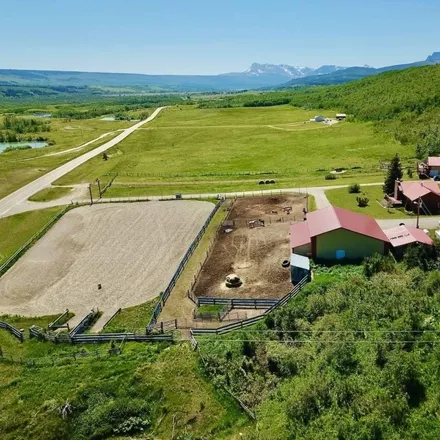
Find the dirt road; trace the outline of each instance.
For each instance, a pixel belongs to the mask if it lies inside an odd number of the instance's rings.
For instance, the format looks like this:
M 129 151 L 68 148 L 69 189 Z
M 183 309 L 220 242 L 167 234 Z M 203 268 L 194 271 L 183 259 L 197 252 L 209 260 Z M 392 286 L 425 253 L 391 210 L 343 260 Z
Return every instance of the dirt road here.
M 0 217 L 7 216 L 10 211 L 17 205 L 24 202 L 30 197 L 45 188 L 49 187 L 51 183 L 86 162 L 90 159 L 100 154 L 116 145 L 127 137 L 140 127 L 153 120 L 160 112 L 165 107 L 162 107 L 155 110 L 150 117 L 124 130 L 117 136 L 99 147 L 76 158 L 50 172 L 28 184 L 4 198 L 0 200 Z

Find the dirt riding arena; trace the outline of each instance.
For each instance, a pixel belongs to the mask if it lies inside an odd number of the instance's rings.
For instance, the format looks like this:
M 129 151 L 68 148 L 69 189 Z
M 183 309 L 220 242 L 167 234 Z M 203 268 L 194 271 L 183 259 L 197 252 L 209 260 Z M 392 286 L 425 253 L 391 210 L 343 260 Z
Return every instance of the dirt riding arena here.
M 189 246 L 196 236 L 214 207 L 213 203 L 192 201 L 104 204 L 77 208 L 70 211 L 0 279 L 0 314 L 42 315 L 59 313 L 67 308 L 77 314 L 89 312 L 92 307 L 102 311 L 135 305 L 151 300 L 164 290 Z M 99 282 L 103 288 L 98 289 Z
M 216 241 L 198 279 L 193 292 L 196 296 L 247 298 L 280 298 L 289 292 L 292 287 L 289 269 L 283 268 L 281 264 L 283 260 L 290 259 L 290 249 L 289 234 L 290 224 L 303 218 L 303 209 L 306 205 L 306 199 L 299 195 L 284 196 L 243 198 L 235 201 L 224 225 L 217 236 Z M 236 288 L 229 288 L 224 285 L 225 277 L 232 273 L 238 275 L 243 282 L 243 286 Z M 290 213 L 283 208 L 292 207 Z M 227 233 L 228 228 L 233 231 Z M 264 220 L 264 224 L 258 220 Z

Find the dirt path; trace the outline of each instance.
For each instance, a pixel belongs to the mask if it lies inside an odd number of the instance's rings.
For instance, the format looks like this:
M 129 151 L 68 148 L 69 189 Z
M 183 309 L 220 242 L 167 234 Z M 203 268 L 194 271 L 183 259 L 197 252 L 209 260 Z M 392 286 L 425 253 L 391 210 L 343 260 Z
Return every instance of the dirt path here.
M 161 202 L 95 205 L 91 207 L 80 207 L 69 212 L 0 279 L 0 314 L 42 315 L 59 313 L 67 308 L 77 315 L 83 315 L 94 308 L 104 311 L 136 305 L 155 298 L 165 288 L 190 244 L 197 234 L 213 207 L 212 203 L 204 202 L 178 201 L 174 202 Z M 98 282 L 103 287 L 98 290 Z

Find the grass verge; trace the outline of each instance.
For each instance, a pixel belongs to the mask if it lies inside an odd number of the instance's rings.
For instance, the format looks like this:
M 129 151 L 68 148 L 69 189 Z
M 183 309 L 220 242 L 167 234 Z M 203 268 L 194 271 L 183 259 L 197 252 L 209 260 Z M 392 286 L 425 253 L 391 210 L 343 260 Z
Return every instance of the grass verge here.
M 69 187 L 59 187 L 55 186 L 55 187 L 46 188 L 40 191 L 27 199 L 30 201 L 37 202 L 46 202 L 59 199 L 60 198 L 68 195 L 73 189 Z
M 46 209 L 27 212 L 18 214 L 0 219 L 0 266 L 9 258 L 28 240 L 41 229 L 44 225 L 48 223 L 51 218 L 63 208 L 61 207 L 55 207 Z

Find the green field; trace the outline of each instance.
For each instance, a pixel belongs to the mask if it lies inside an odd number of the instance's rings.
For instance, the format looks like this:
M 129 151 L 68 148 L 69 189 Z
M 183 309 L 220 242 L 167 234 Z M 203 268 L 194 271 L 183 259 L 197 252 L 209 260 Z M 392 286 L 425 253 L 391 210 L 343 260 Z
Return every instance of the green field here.
M 6 261 L 10 257 L 29 239 L 41 229 L 58 212 L 63 208 L 59 207 L 55 207 L 41 210 L 27 212 L 0 219 L 0 265 Z
M 95 158 L 59 180 L 57 184 L 68 184 L 92 181 L 109 173 L 119 173 L 114 186 L 106 193 L 106 197 L 132 195 L 172 194 L 178 192 L 193 193 L 288 188 L 347 183 L 356 180 L 360 182 L 382 181 L 383 174 L 379 167 L 379 161 L 387 160 L 398 151 L 404 163 L 412 160 L 413 152 L 411 147 L 399 145 L 390 136 L 378 134 L 370 123 L 342 123 L 331 126 L 314 123 L 304 123 L 318 111 L 306 111 L 288 106 L 278 106 L 265 108 L 201 109 L 177 107 L 167 110 L 147 127 L 139 130 L 109 152 L 109 160 L 104 162 L 99 158 Z M 346 168 L 347 172 L 335 181 L 327 181 L 323 178 L 334 168 Z M 258 181 L 272 178 L 276 183 L 270 186 L 260 186 Z M 334 112 L 326 111 L 323 116 L 334 116 Z
M 137 343 L 125 344 L 122 355 L 110 356 L 107 352 L 109 345 L 82 347 L 27 340 L 22 344 L 5 330 L 0 330 L 0 345 L 7 360 L 0 360 L 0 431 L 2 440 L 31 439 L 37 440 L 126 438 L 139 435 L 144 431 L 153 434 L 155 439 L 166 440 L 172 438 L 172 433 L 181 438 L 194 438 L 239 439 L 233 434 L 246 428 L 248 420 L 230 398 L 217 392 L 212 384 L 200 372 L 197 354 L 188 345 L 148 344 Z M 63 418 L 58 409 L 67 402 L 73 409 Z M 47 317 L 33 321 L 42 326 L 47 325 L 54 317 Z M 32 362 L 35 366 L 22 365 L 21 360 Z M 9 319 L 17 325 L 29 322 Z M 190 433 L 196 437 L 188 437 L 185 433 Z M 7 361 L 12 357 L 15 363 Z
M 410 215 L 402 208 L 394 208 L 386 209 L 378 202 L 383 199 L 384 193 L 383 195 L 382 185 L 377 186 L 361 186 L 361 193 L 357 194 L 350 194 L 347 188 L 332 189 L 326 191 L 326 196 L 333 205 L 353 211 L 369 215 L 379 219 L 384 218 L 402 218 Z M 359 207 L 356 198 L 360 196 L 369 198 L 369 203 L 367 207 Z
M 42 190 L 32 196 L 28 199 L 29 201 L 40 202 L 45 202 L 55 200 L 67 195 L 73 190 L 69 187 L 50 187 Z
M 102 121 L 98 119 L 68 121 L 60 119 L 51 119 L 51 132 L 32 133 L 33 136 L 41 136 L 46 137 L 50 140 L 55 141 L 55 145 L 42 148 L 8 152 L 0 154 L 0 198 L 1 198 L 53 169 L 74 158 L 101 145 L 114 137 L 119 133 L 117 130 L 131 126 L 134 122 L 120 121 Z M 74 151 L 66 151 L 77 147 L 96 138 L 105 133 L 112 133 L 82 149 Z M 51 154 L 64 152 L 66 153 L 52 155 Z

